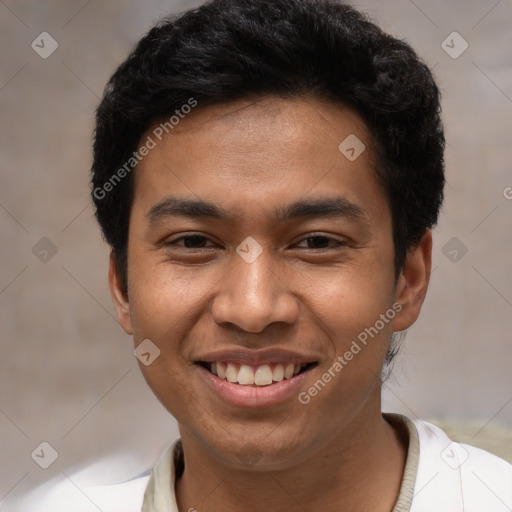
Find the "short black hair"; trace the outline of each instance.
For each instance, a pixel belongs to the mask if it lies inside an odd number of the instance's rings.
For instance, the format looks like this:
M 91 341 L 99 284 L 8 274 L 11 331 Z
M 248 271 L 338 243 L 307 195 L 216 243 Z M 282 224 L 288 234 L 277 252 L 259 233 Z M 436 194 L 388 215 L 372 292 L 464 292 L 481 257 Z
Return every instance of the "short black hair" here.
M 97 110 L 92 171 L 92 196 L 104 237 L 113 250 L 122 285 L 127 291 L 127 250 L 129 219 L 133 197 L 133 185 L 137 162 L 134 156 L 143 135 L 154 123 L 180 112 L 184 105 L 196 104 L 198 108 L 245 98 L 276 96 L 287 99 L 311 96 L 349 107 L 364 119 L 372 136 L 373 152 L 378 157 L 375 170 L 388 200 L 392 216 L 396 276 L 403 267 L 408 249 L 417 245 L 425 231 L 436 224 L 443 200 L 444 176 L 444 136 L 441 118 L 440 94 L 431 72 L 408 44 L 385 33 L 364 15 L 348 5 L 330 0 L 212 0 L 193 10 L 164 19 L 147 33 L 110 79 Z

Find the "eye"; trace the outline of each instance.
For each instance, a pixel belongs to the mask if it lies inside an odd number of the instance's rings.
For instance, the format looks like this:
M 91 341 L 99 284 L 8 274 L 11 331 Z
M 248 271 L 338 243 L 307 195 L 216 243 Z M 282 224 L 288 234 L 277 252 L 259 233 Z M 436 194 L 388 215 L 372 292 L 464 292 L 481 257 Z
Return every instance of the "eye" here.
M 299 242 L 298 246 L 306 241 L 306 244 L 313 245 L 308 247 L 302 247 L 308 249 L 320 249 L 337 248 L 342 247 L 347 245 L 346 242 L 322 235 L 316 235 L 305 238 Z
M 176 239 L 165 242 L 164 246 L 171 248 L 198 249 L 210 249 L 215 247 L 215 245 L 205 245 L 209 243 L 214 244 L 211 240 L 201 235 L 195 234 L 177 237 Z M 315 250 L 316 249 L 334 249 L 346 246 L 348 244 L 344 241 L 335 239 L 331 237 L 323 235 L 314 235 L 303 239 L 295 245 L 296 247 Z M 306 243 L 306 247 L 302 244 Z
M 184 248 L 193 249 L 210 248 L 204 244 L 211 241 L 204 236 L 198 235 L 188 235 L 186 236 L 182 236 L 173 240 L 168 241 L 163 244 L 167 247 L 177 247 Z M 177 243 L 183 240 L 183 244 Z

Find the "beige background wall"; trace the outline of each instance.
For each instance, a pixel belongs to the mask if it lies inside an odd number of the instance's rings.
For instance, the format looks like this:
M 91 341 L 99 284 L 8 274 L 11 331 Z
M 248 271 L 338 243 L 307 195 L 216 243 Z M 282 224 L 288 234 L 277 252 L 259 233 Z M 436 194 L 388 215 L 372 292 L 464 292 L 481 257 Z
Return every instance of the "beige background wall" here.
M 47 478 L 84 467 L 103 456 L 117 456 L 118 465 L 110 464 L 98 471 L 104 482 L 135 474 L 141 467 L 150 467 L 164 446 L 177 433 L 174 422 L 153 397 L 139 373 L 130 340 L 116 324 L 106 282 L 107 248 L 101 241 L 88 198 L 91 135 L 94 110 L 105 82 L 135 42 L 160 16 L 201 3 L 196 1 L 126 0 L 98 1 L 0 0 L 0 180 L 0 373 L 0 506 Z M 434 69 L 442 90 L 448 143 L 446 207 L 435 235 L 435 271 L 422 318 L 410 332 L 395 371 L 384 392 L 385 409 L 406 413 L 411 417 L 477 420 L 483 425 L 512 427 L 512 241 L 511 230 L 512 208 L 512 185 L 512 1 L 506 0 L 368 0 L 356 2 L 387 30 L 408 40 Z M 43 441 L 49 442 L 60 455 L 49 469 L 43 470 L 31 459 L 31 452 Z M 31 43 L 42 32 L 47 30 L 60 46 L 48 59 L 42 59 L 31 47 Z M 470 44 L 466 52 L 455 60 L 440 45 L 455 30 Z M 458 262 L 450 262 L 455 246 L 446 245 L 455 236 L 468 250 Z

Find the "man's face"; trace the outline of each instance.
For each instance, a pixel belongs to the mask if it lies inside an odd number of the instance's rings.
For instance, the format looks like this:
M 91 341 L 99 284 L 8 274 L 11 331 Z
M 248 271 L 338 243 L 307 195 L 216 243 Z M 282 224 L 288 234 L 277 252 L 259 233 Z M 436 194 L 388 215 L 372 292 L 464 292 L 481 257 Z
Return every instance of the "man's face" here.
M 263 468 L 287 466 L 307 459 L 338 436 L 347 435 L 380 414 L 380 375 L 393 331 L 408 327 L 400 324 L 401 314 L 389 315 L 397 298 L 390 208 L 375 175 L 369 134 L 363 121 L 351 111 L 329 103 L 303 99 L 287 100 L 267 98 L 254 102 L 240 101 L 192 111 L 137 167 L 128 246 L 128 301 L 117 309 L 122 326 L 134 336 L 136 346 L 148 338 L 161 352 L 149 366 L 140 365 L 151 390 L 179 422 L 182 436 L 191 436 L 213 455 L 235 466 L 253 461 Z M 353 162 L 340 151 L 339 144 L 353 134 L 366 145 L 366 150 Z M 363 332 L 373 327 L 365 345 L 358 341 L 359 351 L 352 345 Z M 183 201 L 209 203 L 211 208 L 188 207 Z M 254 377 L 259 384 L 245 385 L 227 380 L 250 382 Z M 323 386 L 316 383 L 327 373 L 331 375 Z M 342 368 L 333 366 L 339 356 L 343 358 Z M 354 358 L 344 357 L 351 350 Z

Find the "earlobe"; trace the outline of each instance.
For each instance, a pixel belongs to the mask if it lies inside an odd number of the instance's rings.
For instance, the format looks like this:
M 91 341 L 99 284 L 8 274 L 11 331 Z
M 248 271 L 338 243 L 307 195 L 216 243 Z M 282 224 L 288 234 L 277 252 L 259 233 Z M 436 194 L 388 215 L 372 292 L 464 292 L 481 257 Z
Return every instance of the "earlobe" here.
M 108 278 L 110 291 L 116 312 L 117 320 L 125 332 L 130 335 L 133 333 L 131 324 L 130 307 L 127 293 L 124 291 L 118 272 L 113 249 L 110 254 L 109 267 L 109 274 Z
M 405 264 L 399 277 L 396 290 L 396 302 L 400 303 L 402 307 L 401 311 L 396 317 L 394 327 L 395 331 L 402 331 L 407 329 L 417 320 L 427 292 L 431 270 L 432 246 L 432 231 L 427 229 L 419 243 L 408 251 Z

